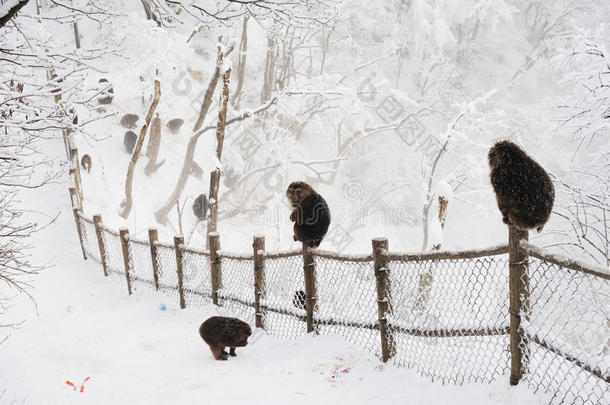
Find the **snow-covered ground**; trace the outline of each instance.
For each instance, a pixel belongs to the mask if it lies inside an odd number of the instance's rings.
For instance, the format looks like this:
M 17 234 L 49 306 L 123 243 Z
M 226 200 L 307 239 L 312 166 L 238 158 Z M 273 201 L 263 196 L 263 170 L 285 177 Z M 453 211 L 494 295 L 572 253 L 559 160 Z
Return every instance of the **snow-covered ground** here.
M 99 265 L 82 260 L 66 192 L 67 184 L 58 184 L 37 193 L 27 201 L 51 211 L 60 208 L 61 214 L 56 222 L 37 235 L 38 247 L 33 258 L 39 263 L 49 261 L 52 266 L 34 278 L 31 292 L 37 304 L 37 313 L 31 302 L 21 296 L 7 315 L 16 320 L 25 319 L 16 330 L 1 329 L 0 341 L 9 331 L 9 339 L 0 345 L 0 404 L 66 404 L 75 403 L 126 404 L 257 403 L 266 404 L 309 403 L 520 404 L 547 403 L 544 396 L 531 394 L 525 385 L 510 388 L 507 375 L 492 385 L 445 386 L 430 382 L 409 370 L 383 364 L 371 355 L 337 337 L 329 336 L 307 336 L 294 340 L 282 340 L 258 331 L 252 336 L 250 346 L 237 350 L 238 356 L 225 362 L 216 361 L 198 334 L 199 324 L 208 317 L 219 313 L 219 309 L 211 306 L 181 310 L 161 294 L 127 295 L 125 286 L 105 279 Z M 83 392 L 79 388 L 87 377 Z M 66 381 L 77 386 L 76 392 Z

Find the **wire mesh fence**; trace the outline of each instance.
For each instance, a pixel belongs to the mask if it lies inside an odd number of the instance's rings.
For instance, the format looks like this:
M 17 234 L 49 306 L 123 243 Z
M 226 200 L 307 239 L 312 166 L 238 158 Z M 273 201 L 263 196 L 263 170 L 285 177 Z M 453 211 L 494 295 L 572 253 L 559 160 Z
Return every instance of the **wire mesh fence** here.
M 529 298 L 522 303 L 522 327 L 525 338 L 522 344 L 522 349 L 526 355 L 526 366 L 525 381 L 536 391 L 541 391 L 552 394 L 554 403 L 610 404 L 610 282 L 599 277 L 570 269 L 535 258 L 529 257 L 529 276 L 523 282 L 529 284 Z
M 396 345 L 396 355 L 392 358 L 397 365 L 406 366 L 443 383 L 490 382 L 507 372 L 510 366 L 508 305 L 509 296 L 507 267 L 509 261 L 506 255 L 467 259 L 412 261 L 392 261 L 390 265 L 390 281 L 392 309 L 389 321 Z
M 318 333 L 325 334 L 339 335 L 373 353 L 380 356 L 379 334 L 377 327 L 378 318 L 376 284 L 372 258 L 367 261 L 361 262 L 346 261 L 336 258 L 316 257 L 315 262 L 318 299 L 317 304 L 316 322 Z
M 218 293 L 219 299 L 219 304 L 235 315 L 239 318 L 249 323 L 253 323 L 255 314 L 254 307 L 254 260 L 237 258 L 223 257 L 221 264 L 222 268 L 221 287 Z
M 125 252 L 132 287 L 136 291 L 155 290 L 155 270 L 158 278 L 158 288 L 178 303 L 183 295 L 186 306 L 212 304 L 216 292 L 218 305 L 253 325 L 257 317 L 265 330 L 272 335 L 290 339 L 305 335 L 310 323 L 316 333 L 337 335 L 397 365 L 412 368 L 420 374 L 444 383 L 492 382 L 514 371 L 511 326 L 512 316 L 520 317 L 519 349 L 524 381 L 534 390 L 551 394 L 551 403 L 605 404 L 610 402 L 610 270 L 580 271 L 531 249 L 522 248 L 530 255 L 523 274 L 519 314 L 511 313 L 509 276 L 515 263 L 510 263 L 508 245 L 480 251 L 406 255 L 384 253 L 385 260 L 380 266 L 375 255 L 353 257 L 315 250 L 309 251 L 314 263 L 312 297 L 307 294 L 304 252 L 260 253 L 258 271 L 254 255 L 238 255 L 215 251 L 219 259 L 212 267 L 212 252 L 180 246 L 179 256 L 173 244 L 154 242 L 152 250 L 149 242 L 126 238 L 127 243 L 122 244 L 120 234 L 100 225 L 97 236 L 95 223 L 81 216 L 80 231 L 85 255 L 97 262 L 105 262 L 109 275 L 124 286 L 126 282 Z M 181 263 L 182 281 L 180 292 L 177 259 Z M 105 251 L 104 258 L 100 253 L 99 237 Z M 384 343 L 390 356 L 383 357 Z M 257 290 L 260 294 L 260 304 L 255 299 Z M 314 308 L 309 315 L 308 304 Z
M 306 314 L 305 307 L 306 303 L 304 290 L 303 269 L 303 261 L 299 252 L 289 256 L 268 258 L 265 259 L 265 284 L 264 293 L 261 300 L 261 311 L 264 321 L 264 327 L 267 332 L 273 335 L 284 338 L 295 338 L 307 333 L 305 320 Z
M 185 300 L 187 306 L 198 306 L 212 303 L 211 296 L 212 287 L 211 282 L 211 275 L 209 253 L 185 249 L 183 253 L 183 280 Z

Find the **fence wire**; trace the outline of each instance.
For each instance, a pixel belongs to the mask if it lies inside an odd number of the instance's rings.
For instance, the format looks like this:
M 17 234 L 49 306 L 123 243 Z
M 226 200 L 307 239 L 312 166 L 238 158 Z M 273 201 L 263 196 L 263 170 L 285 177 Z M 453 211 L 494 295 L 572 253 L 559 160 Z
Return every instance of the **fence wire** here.
M 83 242 L 83 247 L 88 259 L 91 259 L 97 263 L 101 263 L 101 258 L 98 244 L 97 235 L 95 229 L 95 225 L 93 221 L 84 217 L 80 217 L 81 223 L 81 235 Z
M 491 382 L 509 370 L 510 361 L 508 328 L 509 324 L 508 309 L 509 293 L 508 284 L 507 259 L 506 255 L 472 259 L 420 261 L 390 261 L 390 283 L 391 311 L 388 322 L 393 333 L 397 352 L 393 359 L 396 364 L 412 368 L 434 380 L 457 384 L 473 382 Z
M 380 338 L 377 328 L 378 318 L 376 286 L 373 262 L 349 262 L 334 258 L 316 257 L 315 262 L 317 289 L 318 296 L 316 313 L 314 319 L 318 331 L 323 334 L 339 335 L 373 353 L 380 356 Z
M 421 260 L 394 255 L 388 264 L 389 273 L 387 294 L 390 308 L 386 318 L 392 353 L 391 362 L 414 369 L 420 374 L 444 383 L 492 382 L 510 371 L 509 333 L 509 267 L 506 253 L 476 258 Z M 529 269 L 523 281 L 529 287 L 529 298 L 523 296 L 521 314 L 522 349 L 525 354 L 524 381 L 534 390 L 551 394 L 551 402 L 563 404 L 610 404 L 610 282 L 604 278 L 573 270 L 530 256 Z M 368 258 L 358 260 L 336 256 L 314 254 L 317 295 L 313 321 L 316 333 L 337 335 L 381 357 L 381 340 L 378 325 L 377 287 L 373 261 Z M 264 291 L 260 301 L 260 312 L 265 330 L 272 335 L 284 338 L 295 338 L 307 334 L 305 285 L 302 254 L 296 252 L 264 255 Z M 252 324 L 255 319 L 254 257 L 224 254 L 220 251 L 221 277 L 218 301 L 227 311 Z M 212 278 L 209 252 L 182 248 L 183 292 L 187 307 L 212 303 Z M 155 289 L 150 243 L 133 239 L 128 244 L 131 286 L 136 291 Z M 175 302 L 179 302 L 176 254 L 173 244 L 156 243 L 159 288 Z M 126 281 L 122 247 L 119 234 L 103 226 L 101 234 L 106 253 L 105 259 L 109 276 L 124 288 Z M 94 222 L 81 216 L 81 235 L 86 256 L 97 262 L 101 261 Z
M 598 277 L 569 269 L 531 257 L 529 261 L 529 279 L 522 280 L 530 289 L 529 300 L 522 301 L 522 311 L 521 324 L 525 337 L 523 348 L 527 358 L 526 363 L 525 381 L 536 391 L 552 393 L 552 403 L 581 404 L 610 404 L 610 282 Z
M 126 287 L 125 269 L 121 242 L 119 234 L 106 228 L 102 228 L 102 238 L 104 243 L 106 256 L 106 263 L 108 275 L 112 282 Z
M 145 291 L 156 290 L 155 286 L 150 248 L 150 244 L 147 242 L 134 239 L 130 239 L 128 244 L 131 263 L 130 276 L 131 284 L 133 291 Z
M 186 306 L 199 306 L 212 303 L 211 295 L 212 295 L 211 273 L 209 253 L 196 252 L 185 250 L 183 253 L 183 287 Z
M 264 318 L 264 326 L 267 332 L 273 335 L 284 338 L 294 338 L 307 334 L 305 319 L 306 315 L 305 306 L 305 288 L 303 274 L 303 262 L 301 254 L 292 256 L 269 259 L 265 260 L 265 277 L 266 283 L 265 294 L 261 299 L 261 312 Z
M 222 269 L 221 278 L 221 287 L 218 293 L 219 299 L 219 304 L 235 315 L 239 318 L 249 323 L 253 323 L 255 314 L 254 307 L 254 261 L 223 257 L 221 260 Z
M 177 264 L 175 251 L 173 246 L 168 246 L 160 244 L 156 244 L 157 252 L 158 274 L 159 282 L 159 290 L 164 292 L 176 303 L 180 302 L 178 287 Z

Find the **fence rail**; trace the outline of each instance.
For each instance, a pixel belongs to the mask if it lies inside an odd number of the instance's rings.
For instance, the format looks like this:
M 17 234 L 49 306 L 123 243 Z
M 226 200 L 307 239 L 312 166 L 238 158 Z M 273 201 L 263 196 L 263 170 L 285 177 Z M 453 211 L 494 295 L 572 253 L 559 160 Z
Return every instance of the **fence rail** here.
M 451 383 L 490 382 L 510 372 L 512 384 L 523 380 L 534 389 L 552 394 L 552 403 L 609 403 L 610 365 L 610 269 L 589 265 L 548 253 L 511 234 L 509 244 L 465 252 L 389 253 L 386 239 L 373 240 L 373 254 L 352 256 L 311 249 L 270 253 L 264 250 L 264 237 L 254 237 L 252 254 L 236 254 L 221 250 L 219 234 L 210 234 L 209 250 L 185 247 L 180 236 L 171 244 L 158 242 L 156 229 L 149 230 L 149 241 L 131 239 L 126 229 L 116 232 L 104 226 L 98 214 L 91 220 L 76 209 L 77 228 L 85 257 L 100 263 L 106 275 L 125 284 L 128 290 L 161 290 L 167 292 L 182 307 L 214 303 L 275 335 L 292 338 L 308 333 L 337 334 L 394 364 L 409 367 L 434 380 Z
M 484 249 L 456 252 L 397 253 L 389 251 L 387 239 L 373 239 L 371 254 L 351 256 L 315 249 L 265 252 L 264 237 L 254 236 L 252 254 L 237 254 L 220 250 L 220 237 L 216 232 L 208 235 L 208 250 L 186 247 L 180 235 L 172 243 L 159 242 L 156 228 L 149 229 L 149 240 L 130 239 L 128 229 L 115 231 L 103 225 L 100 214 L 88 219 L 82 213 L 82 189 L 76 148 L 69 148 L 68 156 L 72 163 L 70 196 L 83 257 L 101 264 L 104 275 L 125 285 L 128 291 L 159 290 L 167 294 L 183 308 L 213 303 L 275 336 L 293 338 L 309 333 L 339 335 L 388 362 L 414 369 L 420 374 L 445 383 L 491 382 L 509 373 L 512 385 L 523 381 L 534 390 L 550 394 L 551 403 L 610 404 L 610 269 L 551 254 L 527 242 L 527 233 L 509 229 L 509 244 Z

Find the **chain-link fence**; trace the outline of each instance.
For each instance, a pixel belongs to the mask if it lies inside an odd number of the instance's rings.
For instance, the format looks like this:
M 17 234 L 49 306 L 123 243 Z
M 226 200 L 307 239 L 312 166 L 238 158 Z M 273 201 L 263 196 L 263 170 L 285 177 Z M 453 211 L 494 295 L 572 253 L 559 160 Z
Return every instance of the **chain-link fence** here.
M 529 273 L 521 279 L 530 291 L 521 304 L 521 326 L 524 338 L 520 345 L 525 357 L 525 368 L 524 379 L 534 390 L 550 393 L 555 403 L 610 404 L 610 284 L 608 276 L 604 279 L 605 269 L 598 269 L 601 274 L 585 269 L 568 268 L 559 262 L 553 263 L 553 257 L 543 253 L 538 249 L 532 248 L 529 260 Z
M 490 382 L 508 372 L 510 363 L 508 303 L 509 299 L 508 278 L 508 256 L 502 255 L 474 258 L 434 260 L 392 260 L 390 266 L 390 288 L 392 308 L 389 323 L 394 335 L 396 354 L 392 360 L 397 364 L 406 366 L 443 383 Z
M 317 333 L 337 335 L 399 366 L 408 367 L 429 378 L 447 383 L 491 382 L 521 369 L 524 381 L 535 390 L 551 394 L 553 403 L 610 404 L 610 270 L 566 265 L 528 244 L 519 251 L 529 256 L 529 262 L 509 263 L 509 246 L 470 252 L 439 252 L 417 255 L 401 255 L 385 251 L 363 256 L 348 256 L 317 250 L 293 251 L 276 253 L 260 252 L 259 256 L 230 254 L 219 250 L 214 264 L 211 252 L 179 246 L 178 256 L 174 244 L 145 241 L 131 239 L 126 235 L 123 242 L 119 234 L 80 215 L 79 228 L 86 257 L 103 264 L 109 276 L 126 286 L 128 277 L 133 291 L 158 289 L 187 307 L 215 302 L 243 320 L 263 327 L 270 334 L 285 338 L 294 338 L 306 334 L 309 328 Z M 520 311 L 511 310 L 511 289 L 509 277 L 515 264 L 526 270 L 521 278 Z M 304 266 L 306 253 L 316 269 L 308 282 Z M 517 339 L 519 362 L 515 365 L 511 341 Z M 511 333 L 512 316 L 519 318 L 518 332 Z M 257 305 L 255 281 L 258 276 L 260 301 Z M 262 262 L 257 274 L 256 259 Z

